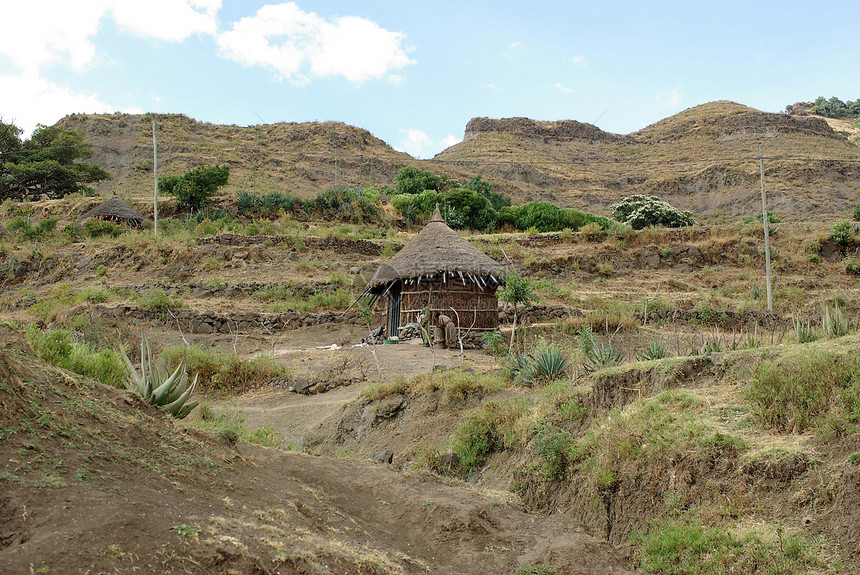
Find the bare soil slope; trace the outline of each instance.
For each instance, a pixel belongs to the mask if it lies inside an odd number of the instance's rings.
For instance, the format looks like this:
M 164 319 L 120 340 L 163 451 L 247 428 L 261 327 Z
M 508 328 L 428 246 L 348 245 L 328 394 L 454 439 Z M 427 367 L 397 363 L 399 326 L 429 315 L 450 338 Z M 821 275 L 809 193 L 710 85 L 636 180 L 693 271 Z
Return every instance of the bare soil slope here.
M 512 573 L 518 566 L 550 562 L 559 573 L 623 573 L 624 559 L 613 547 L 584 533 L 570 520 L 529 515 L 508 499 L 492 498 L 462 487 L 447 485 L 428 475 L 400 473 L 368 462 L 339 460 L 241 446 L 237 450 L 220 439 L 187 429 L 183 424 L 164 417 L 129 394 L 48 367 L 31 359 L 32 353 L 14 331 L 2 327 L 0 363 L 0 573 L 52 572 L 86 573 Z

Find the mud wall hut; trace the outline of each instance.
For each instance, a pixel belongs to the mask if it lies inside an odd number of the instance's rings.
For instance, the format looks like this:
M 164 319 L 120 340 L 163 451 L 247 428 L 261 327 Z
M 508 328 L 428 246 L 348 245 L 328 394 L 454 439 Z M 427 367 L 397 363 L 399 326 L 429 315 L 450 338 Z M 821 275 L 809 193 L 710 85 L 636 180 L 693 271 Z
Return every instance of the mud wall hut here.
M 437 206 L 429 223 L 387 263 L 383 264 L 369 282 L 365 293 L 371 293 L 382 313 L 386 337 L 398 336 L 398 328 L 411 322 L 418 322 L 421 315 L 427 313 L 432 320 L 442 313 L 455 321 L 458 315 L 460 328 L 478 332 L 498 329 L 499 323 L 497 289 L 504 284 L 504 273 L 501 265 L 476 248 L 468 241 L 446 225 Z

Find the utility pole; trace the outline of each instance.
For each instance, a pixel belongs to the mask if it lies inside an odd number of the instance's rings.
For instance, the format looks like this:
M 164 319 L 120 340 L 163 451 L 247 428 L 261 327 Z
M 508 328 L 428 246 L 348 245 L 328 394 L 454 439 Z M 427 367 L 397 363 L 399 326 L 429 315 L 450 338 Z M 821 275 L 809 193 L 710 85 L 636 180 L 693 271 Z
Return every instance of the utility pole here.
M 762 213 L 764 236 L 766 276 L 767 307 L 769 312 L 773 312 L 771 273 L 771 263 L 769 233 L 769 220 L 767 212 L 764 175 L 763 153 L 763 149 L 760 145 L 760 173 L 761 189 Z
M 154 233 L 157 237 L 158 229 L 158 187 L 157 164 L 157 153 L 156 130 L 155 116 L 153 113 L 152 120 L 153 148 L 153 162 L 154 184 Z

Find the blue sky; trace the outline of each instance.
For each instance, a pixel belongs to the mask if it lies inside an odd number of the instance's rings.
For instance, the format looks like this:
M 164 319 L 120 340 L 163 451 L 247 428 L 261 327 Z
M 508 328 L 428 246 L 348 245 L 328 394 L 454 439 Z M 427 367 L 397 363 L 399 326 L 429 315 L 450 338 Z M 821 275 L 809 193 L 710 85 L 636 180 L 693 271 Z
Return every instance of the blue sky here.
M 836 0 L 820 5 L 796 2 L 716 1 L 683 2 L 425 1 L 299 1 L 283 3 L 229 0 L 0 0 L 5 32 L 0 37 L 0 117 L 30 131 L 38 123 L 51 124 L 68 113 L 129 112 L 183 113 L 200 121 L 241 125 L 336 120 L 364 128 L 396 148 L 425 159 L 460 140 L 469 118 L 523 116 L 543 120 L 575 119 L 615 133 L 629 133 L 689 107 L 723 98 L 775 113 L 794 101 L 824 97 L 860 98 L 860 2 Z

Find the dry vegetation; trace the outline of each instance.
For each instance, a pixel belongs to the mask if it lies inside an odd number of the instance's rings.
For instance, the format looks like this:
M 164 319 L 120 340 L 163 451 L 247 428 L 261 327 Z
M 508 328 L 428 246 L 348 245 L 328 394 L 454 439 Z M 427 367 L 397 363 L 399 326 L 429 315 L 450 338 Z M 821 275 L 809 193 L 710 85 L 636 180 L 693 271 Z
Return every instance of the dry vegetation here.
M 768 175 L 793 184 L 773 204 L 783 222 L 771 224 L 774 313 L 767 312 L 761 225 L 725 207 L 747 205 L 737 190 L 757 191 L 753 164 L 733 171 L 686 162 L 696 156 L 756 154 L 759 135 L 768 134 L 772 155 L 823 154 L 857 158 L 856 148 L 821 124 L 765 115 L 735 104 L 715 103 L 688 111 L 631 135 L 544 142 L 486 125 L 439 159 L 482 156 L 490 179 L 509 178 L 491 155 L 507 151 L 529 160 L 531 176 L 505 184 L 525 195 L 563 184 L 568 202 L 615 200 L 612 190 L 666 189 L 669 199 L 689 180 L 723 182 L 690 197 L 726 210 L 699 209 L 699 226 L 677 229 L 584 226 L 577 232 L 472 234 L 476 246 L 531 280 L 540 303 L 522 312 L 516 356 L 506 357 L 508 326 L 486 352 L 461 353 L 406 345 L 349 349 L 368 332 L 369 313 L 340 316 L 375 270 L 415 234 L 387 205 L 374 223 L 350 224 L 278 215 L 265 219 L 239 218 L 234 209 L 236 189 L 278 187 L 311 194 L 321 164 L 300 158 L 262 171 L 271 153 L 330 153 L 342 144 L 388 160 L 388 178 L 403 159 L 367 134 L 336 124 L 243 128 L 201 125 L 182 117 L 160 117 L 169 169 L 184 169 L 196 158 L 217 163 L 235 159 L 236 181 L 218 198 L 231 219 L 176 218 L 167 199 L 157 239 L 150 228 L 95 238 L 65 228 L 95 200 L 81 197 L 0 206 L 0 223 L 29 218 L 28 224 L 0 235 L 0 318 L 4 322 L 0 363 L 0 514 L 1 561 L 21 571 L 69 568 L 96 571 L 368 573 L 483 572 L 552 574 L 632 569 L 647 573 L 832 573 L 856 569 L 860 463 L 860 304 L 855 223 L 835 232 L 832 219 L 848 220 L 857 201 L 855 175 L 774 162 Z M 201 374 L 202 406 L 183 422 L 170 421 L 123 391 L 117 345 L 136 349 L 141 331 L 174 363 L 187 353 L 190 370 Z M 294 396 L 271 382 L 352 385 L 359 386 L 327 420 L 302 423 L 302 449 L 334 458 L 284 452 L 298 447 L 288 409 Z M 147 122 L 141 117 L 73 117 L 93 134 L 104 131 L 138 163 L 146 159 Z M 119 176 L 115 184 L 141 209 L 150 174 L 143 165 Z M 821 222 L 799 217 L 820 197 L 829 201 Z M 394 469 L 358 461 L 390 448 Z M 650 168 L 640 179 L 627 171 L 646 149 Z M 344 159 L 341 176 L 356 186 L 365 182 Z M 582 125 L 541 126 L 549 134 L 578 133 Z M 88 535 L 81 556 L 62 538 Z M 558 164 L 588 146 L 587 164 Z M 209 318 L 219 329 L 188 328 L 193 317 Z M 787 210 L 802 188 L 808 203 Z M 314 350 L 336 342 L 346 349 Z M 248 133 L 259 139 L 248 154 Z M 595 536 L 570 539 L 579 529 Z

